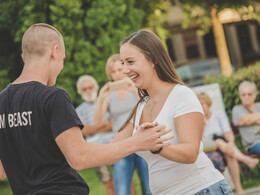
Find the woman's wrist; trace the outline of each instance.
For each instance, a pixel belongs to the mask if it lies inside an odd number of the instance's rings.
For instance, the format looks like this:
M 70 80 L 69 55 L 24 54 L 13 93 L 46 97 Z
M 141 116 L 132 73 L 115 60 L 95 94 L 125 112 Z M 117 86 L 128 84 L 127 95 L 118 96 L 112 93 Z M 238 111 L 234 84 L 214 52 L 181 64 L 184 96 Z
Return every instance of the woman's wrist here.
M 150 150 L 151 153 L 154 154 L 158 154 L 162 151 L 163 147 L 161 147 L 161 148 L 155 151 Z

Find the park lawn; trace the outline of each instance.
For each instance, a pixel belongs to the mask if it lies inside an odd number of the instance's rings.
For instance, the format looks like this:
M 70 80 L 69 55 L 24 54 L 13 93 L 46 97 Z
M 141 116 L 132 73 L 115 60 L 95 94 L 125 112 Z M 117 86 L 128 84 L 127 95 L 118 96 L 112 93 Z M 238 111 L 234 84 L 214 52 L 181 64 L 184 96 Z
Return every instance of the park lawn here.
M 88 170 L 79 171 L 79 173 L 88 184 L 90 188 L 90 195 L 105 195 L 106 193 L 105 187 L 104 187 L 103 183 L 99 182 L 99 181 L 95 173 L 94 169 L 86 169 Z M 135 169 L 134 178 L 135 187 L 137 195 L 142 195 L 140 180 L 138 176 L 137 172 Z M 111 169 L 112 171 L 112 168 Z
M 3 195 L 12 195 L 12 192 L 10 188 L 9 184 L 7 180 L 0 180 L 0 194 Z
M 100 182 L 99 181 L 95 173 L 94 169 L 85 169 L 87 170 L 79 171 L 79 173 L 84 179 L 88 184 L 90 188 L 90 195 L 105 195 L 106 193 L 106 191 L 104 185 Z M 0 181 L 0 195 L 12 195 L 12 192 L 9 185 L 7 180 L 3 180 L 5 181 Z M 244 189 L 260 186 L 260 179 L 253 179 L 249 178 L 248 177 L 247 182 L 244 183 L 243 186 Z M 142 194 L 141 191 L 140 181 L 138 177 L 136 170 L 134 174 L 134 179 L 137 195 L 141 195 Z
M 88 184 L 90 188 L 90 195 L 105 195 L 106 193 L 106 191 L 104 185 L 100 182 L 99 181 L 95 173 L 94 169 L 88 169 L 80 171 L 79 172 L 79 173 Z M 10 188 L 9 184 L 7 180 L 3 180 L 5 181 L 0 181 L 0 195 L 12 195 L 12 192 Z M 137 173 L 135 170 L 134 176 L 134 180 L 136 188 L 137 195 L 141 195 L 142 194 L 141 191 L 140 181 L 138 177 Z

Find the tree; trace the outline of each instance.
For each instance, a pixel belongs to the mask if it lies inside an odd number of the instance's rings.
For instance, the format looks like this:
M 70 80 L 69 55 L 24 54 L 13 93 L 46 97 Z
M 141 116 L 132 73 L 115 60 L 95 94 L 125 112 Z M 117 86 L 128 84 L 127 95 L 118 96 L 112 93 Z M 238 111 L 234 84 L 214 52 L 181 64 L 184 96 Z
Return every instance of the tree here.
M 19 0 L 15 1 L 14 0 L 6 1 L 1 0 L 0 3 L 0 55 L 0 91 L 9 83 L 11 82 L 13 78 L 17 76 L 21 72 L 22 68 L 22 61 L 20 55 L 21 54 L 20 50 L 20 44 L 15 42 L 15 35 L 17 31 L 21 26 L 19 14 L 17 14 L 22 8 L 25 4 L 24 1 Z
M 238 10 L 242 7 L 247 7 L 254 2 L 253 1 L 247 0 L 207 0 L 209 1 L 201 0 L 182 0 L 177 2 L 175 1 L 173 2 L 180 5 L 184 11 L 185 15 L 184 27 L 187 27 L 192 21 L 196 21 L 204 32 L 207 32 L 210 28 L 212 26 L 215 39 L 216 46 L 217 52 L 220 62 L 220 66 L 222 74 L 228 76 L 232 73 L 231 64 L 229 56 L 225 37 L 223 27 L 218 18 L 218 13 L 226 8 L 230 8 Z M 259 17 L 256 16 L 254 10 L 253 11 L 246 13 L 251 15 L 255 19 L 259 20 Z
M 62 1 L 58 0 L 12 0 L 8 1 L 0 0 L 0 35 L 4 30 L 10 37 L 9 43 L 2 37 L 0 51 L 6 51 L 2 45 L 2 41 L 5 45 L 14 44 L 13 50 L 5 54 L 1 59 L 1 64 L 6 64 L 7 60 L 9 65 L 3 65 L 3 70 L 8 70 L 0 72 L 0 76 L 4 74 L 5 78 L 0 78 L 0 86 L 1 80 L 5 81 L 14 79 L 20 74 L 22 65 L 20 58 L 21 49 L 20 48 L 22 35 L 30 25 L 41 22 L 50 24 L 56 27 L 62 34 L 64 38 L 66 50 L 66 59 L 64 64 L 64 68 L 57 80 L 57 85 L 65 89 L 69 94 L 74 104 L 78 104 L 81 100 L 76 91 L 76 82 L 79 76 L 86 74 L 93 75 L 101 86 L 107 81 L 105 73 L 105 64 L 108 57 L 115 53 L 119 53 L 119 43 L 127 36 L 131 33 L 147 26 L 149 22 L 149 17 L 159 5 L 162 0 L 144 0 L 142 1 L 134 0 L 66 0 Z M 11 74 L 10 70 L 18 70 Z M 14 55 L 13 59 L 7 59 Z M 0 90 L 5 86 L 1 86 Z

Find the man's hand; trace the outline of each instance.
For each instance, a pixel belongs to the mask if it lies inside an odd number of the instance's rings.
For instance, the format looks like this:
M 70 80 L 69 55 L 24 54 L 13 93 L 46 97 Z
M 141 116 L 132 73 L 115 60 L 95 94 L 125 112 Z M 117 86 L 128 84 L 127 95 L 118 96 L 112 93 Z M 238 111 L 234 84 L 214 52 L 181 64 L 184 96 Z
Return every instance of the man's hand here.
M 7 177 L 4 169 L 2 163 L 0 159 L 0 180 L 5 179 Z
M 166 128 L 165 125 L 158 125 L 158 123 L 145 123 L 141 125 L 136 127 L 136 132 L 134 135 L 134 137 L 136 144 L 137 147 L 144 151 L 149 150 L 154 151 L 158 150 L 163 147 L 167 147 L 168 146 L 172 144 L 170 143 L 163 143 L 173 138 L 172 134 L 171 136 L 161 137 L 172 131 L 171 129 L 164 129 Z

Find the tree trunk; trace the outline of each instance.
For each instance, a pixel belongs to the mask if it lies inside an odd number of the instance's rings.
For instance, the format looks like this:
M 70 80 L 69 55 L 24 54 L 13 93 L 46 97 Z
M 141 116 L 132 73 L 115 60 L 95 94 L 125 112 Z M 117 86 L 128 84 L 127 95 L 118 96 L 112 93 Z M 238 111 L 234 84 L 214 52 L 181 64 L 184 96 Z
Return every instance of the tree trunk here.
M 219 59 L 220 63 L 220 67 L 222 74 L 227 76 L 231 75 L 232 71 L 230 59 L 226 42 L 223 26 L 220 22 L 217 16 L 217 6 L 215 5 L 211 7 L 211 15 L 213 28 L 213 32 L 215 40 L 217 52 Z

